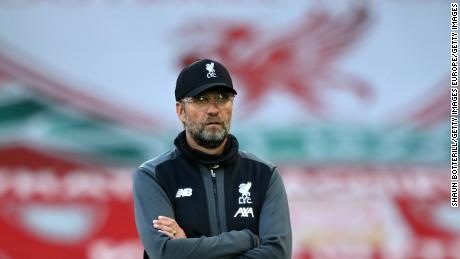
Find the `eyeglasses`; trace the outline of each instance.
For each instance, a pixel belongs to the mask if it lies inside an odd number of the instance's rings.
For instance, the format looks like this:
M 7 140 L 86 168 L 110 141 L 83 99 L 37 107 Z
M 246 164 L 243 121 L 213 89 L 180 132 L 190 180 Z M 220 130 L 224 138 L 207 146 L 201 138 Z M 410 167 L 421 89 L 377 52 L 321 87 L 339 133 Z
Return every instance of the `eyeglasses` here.
M 216 104 L 219 108 L 224 108 L 231 104 L 232 103 L 234 98 L 234 94 L 230 93 L 219 93 L 215 94 L 204 94 L 192 97 L 186 97 L 181 100 L 186 103 L 191 103 L 198 110 L 203 110 L 207 109 L 210 105 L 212 100 L 214 100 Z

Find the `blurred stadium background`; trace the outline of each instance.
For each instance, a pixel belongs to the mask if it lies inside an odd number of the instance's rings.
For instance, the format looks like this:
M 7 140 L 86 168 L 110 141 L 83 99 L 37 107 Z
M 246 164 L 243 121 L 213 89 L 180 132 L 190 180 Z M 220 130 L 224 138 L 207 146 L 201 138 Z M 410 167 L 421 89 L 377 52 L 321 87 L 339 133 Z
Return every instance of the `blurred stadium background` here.
M 181 128 L 174 111 L 174 87 L 177 74 L 182 66 L 198 57 L 208 57 L 219 60 L 229 68 L 239 93 L 236 99 L 232 130 L 239 139 L 243 148 L 279 165 L 289 195 L 294 242 L 294 258 L 460 258 L 460 212 L 449 207 L 449 87 L 448 58 L 450 9 L 447 1 L 413 0 L 362 1 L 246 0 L 222 1 L 188 0 L 0 0 L 0 258 L 71 258 L 112 259 L 141 258 L 142 249 L 135 230 L 131 197 L 131 172 L 143 161 L 170 149 L 174 138 Z

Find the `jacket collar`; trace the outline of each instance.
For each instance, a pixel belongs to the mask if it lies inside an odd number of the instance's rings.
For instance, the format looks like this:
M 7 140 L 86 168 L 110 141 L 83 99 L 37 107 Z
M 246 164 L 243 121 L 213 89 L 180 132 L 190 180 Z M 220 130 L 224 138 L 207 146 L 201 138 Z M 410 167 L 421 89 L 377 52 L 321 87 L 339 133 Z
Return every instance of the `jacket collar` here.
M 189 145 L 186 140 L 185 130 L 178 134 L 178 135 L 174 141 L 174 144 L 181 153 L 183 153 L 186 158 L 192 162 L 202 164 L 208 166 L 213 165 L 217 165 L 224 166 L 235 162 L 237 158 L 238 154 L 239 144 L 235 136 L 228 134 L 227 141 L 222 154 L 216 155 L 211 155 L 192 148 Z

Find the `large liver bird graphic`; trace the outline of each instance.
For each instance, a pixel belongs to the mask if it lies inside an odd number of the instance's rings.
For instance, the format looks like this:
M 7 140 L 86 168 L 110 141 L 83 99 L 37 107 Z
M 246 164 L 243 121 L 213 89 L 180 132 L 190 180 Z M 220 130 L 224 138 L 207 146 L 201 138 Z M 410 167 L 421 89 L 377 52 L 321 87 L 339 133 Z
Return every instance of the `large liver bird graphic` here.
M 328 109 L 328 96 L 325 96 L 325 91 L 335 90 L 350 93 L 358 101 L 366 101 L 372 97 L 372 90 L 367 82 L 357 76 L 342 70 L 338 64 L 339 58 L 352 50 L 355 45 L 363 35 L 370 22 L 368 7 L 362 5 L 354 7 L 343 13 L 337 14 L 332 14 L 325 10 L 315 9 L 308 13 L 300 20 L 295 21 L 282 27 L 265 29 L 260 28 L 250 23 L 219 20 L 210 23 L 208 19 L 184 26 L 179 29 L 179 35 L 187 45 L 182 47 L 183 51 L 180 55 L 179 65 L 186 65 L 201 57 L 209 57 L 222 61 L 231 72 L 233 77 L 238 83 L 238 89 L 244 89 L 244 103 L 246 109 L 257 108 L 266 93 L 272 90 L 286 91 L 296 98 L 310 112 L 319 116 L 323 115 Z M 270 17 L 261 17 L 262 20 Z

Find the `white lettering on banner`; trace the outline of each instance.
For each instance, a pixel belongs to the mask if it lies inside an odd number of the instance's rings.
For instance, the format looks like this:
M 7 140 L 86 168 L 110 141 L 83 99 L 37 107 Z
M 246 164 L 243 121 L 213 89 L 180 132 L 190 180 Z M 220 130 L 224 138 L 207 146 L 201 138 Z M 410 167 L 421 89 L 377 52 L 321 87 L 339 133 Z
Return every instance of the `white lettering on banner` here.
M 240 217 L 249 217 L 249 215 L 250 213 L 253 219 L 254 217 L 253 208 L 251 207 L 248 208 L 244 207 L 240 207 L 236 213 L 235 213 L 234 217 L 236 217 L 240 214 L 241 214 Z
M 362 242 L 359 247 L 348 244 L 333 244 L 323 245 L 322 242 L 327 242 L 321 237 L 316 237 L 314 245 L 308 250 L 309 252 L 310 258 L 316 259 L 327 258 L 358 258 L 369 259 L 376 258 L 375 253 L 380 256 L 377 258 L 387 259 L 424 258 L 457 258 L 460 250 L 457 248 L 460 243 L 457 239 L 449 242 L 433 239 L 422 239 L 420 240 L 407 242 L 404 247 L 397 249 L 382 249 L 377 254 L 372 245 Z
M 26 201 L 30 199 L 37 198 L 54 200 L 57 199 L 62 200 L 85 199 L 93 199 L 103 201 L 114 198 L 119 200 L 126 201 L 131 200 L 131 175 L 129 171 L 118 171 L 114 173 L 91 171 L 74 170 L 64 174 L 59 174 L 51 169 L 32 170 L 28 169 L 14 169 L 0 168 L 0 177 L 1 181 L 0 188 L 0 197 L 7 196 Z
M 114 241 L 104 239 L 100 239 L 93 242 L 89 245 L 88 250 L 88 258 L 91 259 L 134 259 L 139 258 L 139 256 L 142 252 L 143 249 L 138 240 Z
M 192 189 L 190 188 L 183 188 L 178 189 L 178 190 L 176 194 L 176 198 L 184 197 L 188 197 L 192 195 Z
M 289 167 L 283 168 L 283 177 L 289 197 L 295 197 L 299 199 L 311 197 L 319 197 L 340 195 L 342 197 L 359 197 L 365 195 L 369 197 L 400 196 L 412 196 L 415 192 L 419 198 L 427 198 L 438 195 L 447 195 L 447 190 L 444 176 L 446 172 L 446 168 L 428 168 L 404 166 L 400 167 L 356 167 L 330 167 L 326 168 L 308 167 Z

